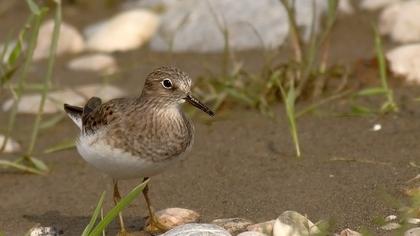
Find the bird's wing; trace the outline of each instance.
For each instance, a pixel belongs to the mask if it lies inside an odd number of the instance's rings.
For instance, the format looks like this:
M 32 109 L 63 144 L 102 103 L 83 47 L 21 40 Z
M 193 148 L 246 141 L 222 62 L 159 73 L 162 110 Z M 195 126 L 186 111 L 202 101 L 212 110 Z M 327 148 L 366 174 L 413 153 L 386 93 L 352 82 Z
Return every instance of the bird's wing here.
M 109 124 L 114 121 L 118 117 L 122 117 L 121 109 L 123 108 L 125 99 L 113 99 L 103 104 L 99 98 L 93 97 L 88 102 L 85 106 L 83 110 L 82 122 L 83 124 L 83 132 L 90 133 L 96 131 L 96 130 Z

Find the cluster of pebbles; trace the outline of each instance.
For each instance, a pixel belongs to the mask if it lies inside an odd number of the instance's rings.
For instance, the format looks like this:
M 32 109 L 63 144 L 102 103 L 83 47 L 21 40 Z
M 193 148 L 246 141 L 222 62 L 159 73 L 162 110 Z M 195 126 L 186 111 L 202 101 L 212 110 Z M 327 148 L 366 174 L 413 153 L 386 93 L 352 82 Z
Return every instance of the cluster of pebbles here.
M 311 222 L 308 218 L 294 211 L 285 211 L 276 219 L 260 223 L 256 223 L 250 220 L 242 218 L 234 218 L 216 219 L 208 223 L 198 223 L 200 219 L 200 215 L 196 212 L 192 210 L 180 208 L 168 208 L 155 213 L 160 222 L 170 230 L 160 235 L 163 236 L 297 236 L 324 235 L 328 232 L 322 232 L 322 222 L 315 223 Z M 31 231 L 30 236 L 53 236 L 57 235 L 58 230 L 52 227 L 38 227 Z M 384 230 L 394 230 L 402 226 L 395 222 L 398 218 L 395 216 L 389 216 L 384 219 L 389 222 L 381 228 Z M 335 236 L 362 236 L 361 233 L 349 229 L 345 229 L 340 232 L 333 235 Z M 403 236 L 416 236 L 420 235 L 420 227 L 408 229 Z M 420 219 L 411 219 L 413 226 L 420 224 Z M 49 233 L 39 233 L 41 232 L 51 232 Z

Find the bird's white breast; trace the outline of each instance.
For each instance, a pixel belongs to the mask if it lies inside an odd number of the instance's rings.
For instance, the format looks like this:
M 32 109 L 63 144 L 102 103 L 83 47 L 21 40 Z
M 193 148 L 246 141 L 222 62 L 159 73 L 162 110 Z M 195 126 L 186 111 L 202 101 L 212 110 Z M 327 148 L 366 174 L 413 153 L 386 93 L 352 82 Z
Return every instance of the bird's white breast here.
M 146 177 L 150 177 L 160 173 L 169 165 L 174 161 L 170 160 L 162 162 L 154 162 L 134 156 L 130 153 L 125 151 L 122 149 L 113 147 L 105 143 L 102 136 L 104 132 L 99 132 L 89 135 L 81 135 L 77 143 L 77 150 L 83 158 L 85 160 L 93 166 L 109 175 L 115 179 L 126 179 Z

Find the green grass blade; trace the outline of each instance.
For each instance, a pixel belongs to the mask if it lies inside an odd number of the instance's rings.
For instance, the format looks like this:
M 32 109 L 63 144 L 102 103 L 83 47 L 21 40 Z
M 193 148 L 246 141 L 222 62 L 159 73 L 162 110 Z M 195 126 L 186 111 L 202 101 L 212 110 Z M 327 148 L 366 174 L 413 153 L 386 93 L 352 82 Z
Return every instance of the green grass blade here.
M 3 166 L 7 168 L 7 167 L 11 167 L 22 171 L 34 174 L 43 175 L 45 175 L 45 172 L 40 171 L 34 168 L 30 167 L 24 165 L 9 161 L 4 160 L 0 160 L 0 166 Z
M 372 96 L 386 94 L 387 92 L 387 90 L 382 87 L 373 87 L 375 88 L 370 88 L 364 89 L 356 93 L 356 96 Z
M 28 158 L 33 165 L 36 169 L 45 173 L 49 171 L 49 169 L 47 165 L 42 161 L 34 157 L 32 157 Z
M 26 0 L 27 3 L 29 7 L 31 12 L 36 15 L 38 15 L 42 12 L 41 11 L 38 5 L 32 0 Z
M 132 190 L 123 198 L 119 201 L 117 205 L 106 214 L 103 220 L 102 219 L 91 232 L 88 236 L 97 236 L 102 234 L 102 232 L 113 219 L 118 216 L 119 212 L 120 212 L 125 208 L 136 198 L 137 198 L 144 188 L 148 182 L 149 181 L 146 181 L 141 184 L 137 186 Z
M 45 150 L 44 149 L 44 154 L 48 154 L 65 150 L 74 148 L 76 145 L 74 139 L 69 139 L 71 140 L 65 140 L 57 144 L 53 145 Z
M 84 230 L 82 234 L 82 236 L 88 236 L 92 229 L 93 229 L 94 225 L 95 224 L 100 213 L 103 205 L 104 199 L 106 192 L 104 191 L 101 195 L 97 205 L 94 211 L 89 223 Z

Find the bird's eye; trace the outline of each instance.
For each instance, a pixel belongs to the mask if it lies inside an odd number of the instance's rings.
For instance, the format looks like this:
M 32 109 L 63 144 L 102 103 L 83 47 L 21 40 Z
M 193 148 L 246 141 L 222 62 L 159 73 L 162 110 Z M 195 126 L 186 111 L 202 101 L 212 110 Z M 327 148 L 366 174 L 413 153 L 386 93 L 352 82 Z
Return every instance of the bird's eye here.
M 171 89 L 172 87 L 172 83 L 170 79 L 164 79 L 161 83 L 164 88 L 167 89 Z

